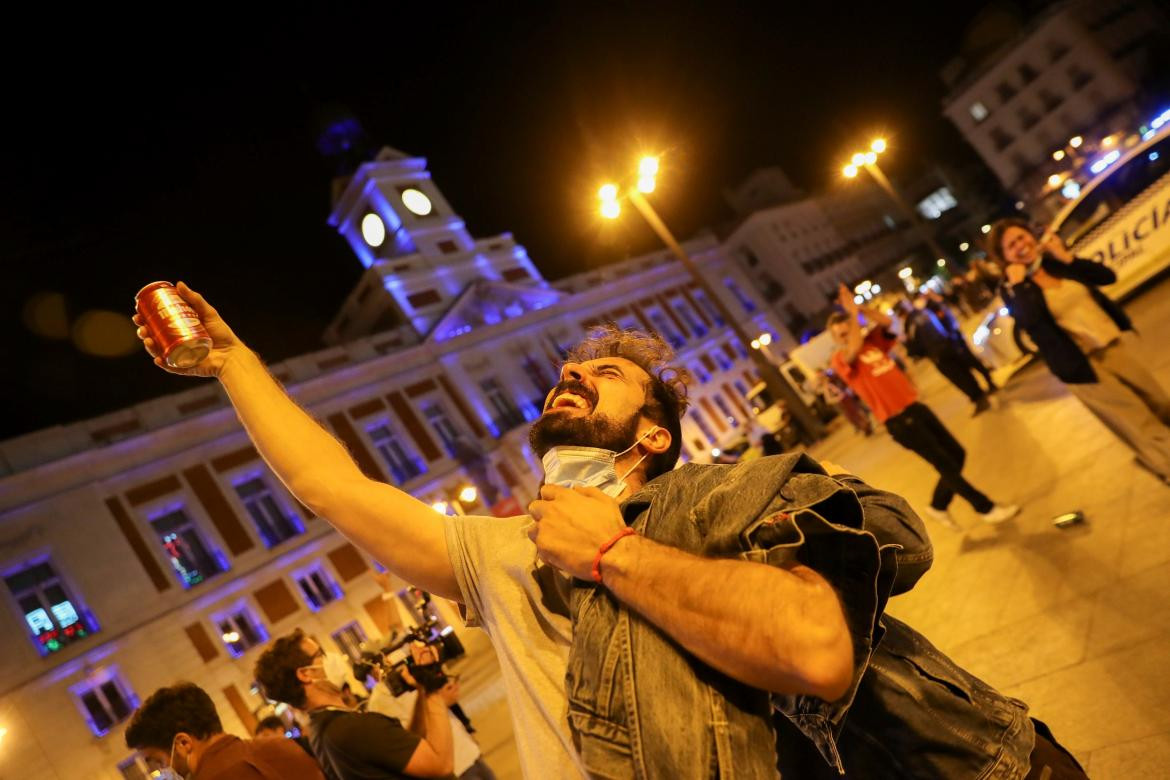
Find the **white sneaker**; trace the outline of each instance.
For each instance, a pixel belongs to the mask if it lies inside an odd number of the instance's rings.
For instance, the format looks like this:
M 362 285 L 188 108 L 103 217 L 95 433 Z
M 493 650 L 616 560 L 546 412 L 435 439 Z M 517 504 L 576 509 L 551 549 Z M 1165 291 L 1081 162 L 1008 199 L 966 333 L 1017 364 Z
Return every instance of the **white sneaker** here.
M 1004 522 L 1013 518 L 1021 511 L 1019 505 L 994 505 L 987 513 L 977 513 L 977 516 L 984 522 L 990 524 L 996 524 Z
M 956 522 L 948 510 L 940 510 L 929 505 L 924 509 L 926 516 L 939 523 L 952 531 L 961 531 L 962 527 Z

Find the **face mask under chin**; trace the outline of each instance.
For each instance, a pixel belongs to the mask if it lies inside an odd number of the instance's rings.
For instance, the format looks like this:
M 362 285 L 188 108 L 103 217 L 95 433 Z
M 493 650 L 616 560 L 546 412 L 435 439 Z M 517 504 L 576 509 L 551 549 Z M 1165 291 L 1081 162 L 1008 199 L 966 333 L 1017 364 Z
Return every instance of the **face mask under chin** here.
M 658 430 L 659 426 L 655 425 L 650 428 L 630 445 L 620 452 L 598 447 L 568 445 L 551 447 L 542 458 L 546 483 L 570 487 L 595 487 L 615 499 L 627 489 L 626 477 L 649 456 L 645 453 L 619 477 L 616 468 L 616 460 Z

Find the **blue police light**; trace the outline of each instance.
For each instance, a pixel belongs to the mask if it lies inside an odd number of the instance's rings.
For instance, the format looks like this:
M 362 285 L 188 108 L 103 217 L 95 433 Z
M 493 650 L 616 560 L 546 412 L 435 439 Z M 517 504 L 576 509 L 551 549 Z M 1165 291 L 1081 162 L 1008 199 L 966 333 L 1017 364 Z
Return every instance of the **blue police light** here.
M 1067 180 L 1061 190 L 1062 196 L 1069 200 L 1073 200 L 1080 196 L 1081 187 L 1077 181 L 1069 179 L 1071 180 Z
M 1112 164 L 1118 160 L 1120 156 L 1120 150 L 1113 150 L 1095 162 L 1090 167 L 1090 171 L 1094 174 L 1099 174 Z

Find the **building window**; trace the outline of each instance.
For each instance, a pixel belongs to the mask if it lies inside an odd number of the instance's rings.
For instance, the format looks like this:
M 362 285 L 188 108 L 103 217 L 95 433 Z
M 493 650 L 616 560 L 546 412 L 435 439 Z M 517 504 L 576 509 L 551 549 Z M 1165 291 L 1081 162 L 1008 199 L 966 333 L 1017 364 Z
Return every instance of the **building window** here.
M 1000 127 L 992 128 L 990 135 L 997 151 L 1001 151 L 1011 144 L 1014 138 Z
M 4 578 L 8 589 L 24 618 L 24 622 L 34 643 L 42 656 L 56 652 L 66 645 L 86 637 L 97 630 L 96 622 L 84 607 L 78 610 L 49 560 L 42 560 L 6 574 Z
M 1043 108 L 1047 111 L 1052 111 L 1059 107 L 1063 101 L 1063 97 L 1053 94 L 1049 89 L 1041 89 L 1039 95 Z
M 747 349 L 738 338 L 733 338 L 729 343 L 731 344 L 733 349 L 740 357 L 745 359 L 749 357 Z M 776 334 L 769 332 L 770 336 L 775 340 Z
M 218 554 L 214 554 L 204 540 L 193 521 L 187 515 L 182 507 L 177 507 L 149 520 L 159 538 L 165 553 L 185 589 L 189 588 L 227 569 L 226 563 Z
M 725 321 L 718 309 L 702 290 L 697 289 L 692 291 L 692 295 L 698 304 L 708 315 L 715 324 L 721 327 L 725 325 Z
M 754 313 L 757 309 L 756 303 L 749 298 L 733 279 L 727 278 L 723 281 L 727 288 L 736 298 L 740 304 L 747 313 Z
M 526 422 L 525 417 L 519 410 L 509 394 L 505 392 L 497 379 L 493 377 L 481 380 L 480 385 L 495 413 L 493 424 L 498 431 L 503 432 L 519 426 Z
M 733 365 L 731 360 L 721 349 L 712 353 L 712 355 L 715 361 L 719 366 L 721 370 L 726 371 L 731 370 Z
M 663 312 L 657 308 L 651 308 L 646 310 L 647 315 L 657 331 L 659 336 L 663 338 L 676 349 L 681 348 L 685 343 L 681 335 L 673 327 Z
M 1062 42 L 1058 41 L 1051 41 L 1048 45 L 1048 50 L 1050 62 L 1054 63 L 1064 57 L 1069 52 L 1069 47 Z
M 1089 83 L 1093 78 L 1093 74 L 1074 65 L 1067 70 L 1071 85 L 1074 90 L 1079 90 Z
M 1011 100 L 1017 93 L 1013 86 L 1006 82 L 1002 82 L 996 86 L 997 95 L 1001 101 L 1005 103 Z
M 969 108 L 969 112 L 971 116 L 976 123 L 980 123 L 990 114 L 984 103 L 976 100 Z
M 727 402 L 720 393 L 713 396 L 714 403 L 718 406 L 721 413 L 725 416 L 727 423 L 733 427 L 738 427 L 740 423 L 730 409 Z
M 1027 63 L 1021 63 L 1018 67 L 1018 72 L 1022 80 L 1025 84 L 1029 83 L 1038 77 L 1038 72 Z
M 375 448 L 379 453 L 389 469 L 394 480 L 401 484 L 424 473 L 426 469 L 424 465 L 405 445 L 388 423 L 384 421 L 367 428 L 367 432 Z
M 939 218 L 943 213 L 957 206 L 957 201 L 947 187 L 941 187 L 919 202 L 916 210 L 926 218 L 931 220 Z
M 233 609 L 212 618 L 220 634 L 221 638 L 232 657 L 237 658 L 249 649 L 267 641 L 268 634 L 263 625 L 246 605 L 238 605 Z
M 339 599 L 343 595 L 339 585 L 326 573 L 322 566 L 319 564 L 301 573 L 295 577 L 296 581 L 302 592 L 311 611 L 315 612 L 325 605 Z
M 331 635 L 334 641 L 349 658 L 353 662 L 361 661 L 362 646 L 367 640 L 367 635 L 358 623 L 354 621 L 347 624 Z
M 438 242 L 437 246 L 440 251 L 445 254 L 451 254 L 458 253 L 460 249 L 459 245 L 453 240 L 445 239 Z
M 138 706 L 139 702 L 133 691 L 113 669 L 105 669 L 92 675 L 85 681 L 71 687 L 70 691 L 94 734 L 100 737 L 105 735 L 116 725 L 126 720 Z
M 441 404 L 435 401 L 429 401 L 422 405 L 424 415 L 440 438 L 449 456 L 454 457 L 457 450 L 456 443 L 461 437 L 461 432 L 455 427 L 445 409 Z
M 266 547 L 271 548 L 278 544 L 303 532 L 304 528 L 300 521 L 277 501 L 267 481 L 261 475 L 251 475 L 234 484 L 235 490 L 261 536 Z
M 717 440 L 712 430 L 700 413 L 696 409 L 689 412 L 692 419 L 703 434 L 710 444 L 715 444 Z
M 711 375 L 699 362 L 691 366 L 692 373 L 694 374 L 701 384 L 707 384 L 711 379 Z
M 672 299 L 671 303 L 680 318 L 697 338 L 701 338 L 707 334 L 708 330 L 691 307 L 687 303 L 680 299 Z
M 1039 120 L 1037 116 L 1030 110 L 1026 108 L 1022 108 L 1018 114 L 1022 130 L 1028 130 L 1035 126 Z

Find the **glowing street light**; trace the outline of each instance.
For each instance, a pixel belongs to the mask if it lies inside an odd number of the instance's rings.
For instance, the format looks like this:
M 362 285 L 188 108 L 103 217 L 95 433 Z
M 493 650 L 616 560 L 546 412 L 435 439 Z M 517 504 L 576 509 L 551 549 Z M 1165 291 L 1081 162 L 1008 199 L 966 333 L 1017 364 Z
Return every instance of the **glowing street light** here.
M 1047 182 L 1049 187 L 1054 188 L 1060 185 L 1063 180 L 1063 176 L 1059 174 L 1054 173 L 1048 177 Z
M 1082 136 L 1078 135 L 1073 137 L 1069 140 L 1069 145 L 1074 148 L 1078 148 L 1082 145 L 1083 141 Z
M 765 332 L 760 335 L 759 340 L 760 344 L 764 346 L 768 346 L 772 341 L 772 337 L 770 333 Z
M 981 228 L 981 232 L 984 234 L 988 234 L 990 232 L 991 228 L 990 224 L 984 224 Z
M 960 251 L 965 252 L 969 249 L 969 245 L 970 246 L 968 242 L 962 242 L 959 246 Z
M 640 159 L 638 167 L 639 177 L 655 177 L 659 170 L 659 161 L 657 157 L 651 156 L 646 156 Z
M 852 178 L 856 176 L 858 172 L 858 166 L 851 164 L 844 166 L 843 175 L 847 178 Z
M 884 152 L 887 148 L 887 144 L 884 138 L 876 138 L 871 144 L 871 150 L 875 153 L 879 154 Z
M 441 500 L 431 504 L 432 509 L 441 514 L 445 515 L 449 514 L 449 502 Z
M 468 485 L 462 488 L 459 493 L 458 496 L 459 501 L 465 504 L 472 504 L 476 502 L 478 497 L 477 489 L 474 486 Z
M 937 261 L 937 266 L 941 268 L 941 267 L 945 267 L 947 261 L 943 258 L 939 258 Z
M 1065 151 L 1061 149 L 1053 152 L 1052 156 L 1054 160 L 1059 162 L 1064 159 L 1066 155 Z
M 616 219 L 620 214 L 621 208 L 617 199 L 618 193 L 618 188 L 616 184 L 610 183 L 606 183 L 600 187 L 598 194 L 600 201 L 600 211 L 603 217 L 610 219 Z
M 898 277 L 902 279 L 906 279 L 913 275 L 913 271 L 911 267 L 907 266 L 899 270 Z
M 851 163 L 855 166 L 859 167 L 867 163 L 867 155 L 859 152 L 853 155 L 851 159 Z
M 230 644 L 238 642 L 240 639 L 240 634 L 235 631 L 231 631 L 222 634 L 223 641 Z

